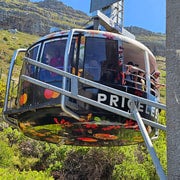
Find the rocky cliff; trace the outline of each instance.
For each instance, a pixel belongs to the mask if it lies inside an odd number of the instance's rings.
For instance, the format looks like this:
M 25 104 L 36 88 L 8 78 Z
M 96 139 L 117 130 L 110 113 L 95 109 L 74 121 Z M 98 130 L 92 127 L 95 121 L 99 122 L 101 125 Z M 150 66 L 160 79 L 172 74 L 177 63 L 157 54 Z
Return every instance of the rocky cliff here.
M 51 27 L 58 27 L 61 29 L 68 29 L 72 27 L 80 27 L 82 26 L 88 21 L 89 17 L 84 13 L 80 11 L 77 11 L 72 8 L 65 5 L 61 2 L 56 0 L 46 0 L 34 3 L 27 0 L 0 0 L 0 28 L 7 29 L 16 29 L 20 31 L 28 33 L 33 34 L 43 35 L 47 33 Z
M 60 1 L 56 0 L 46 0 L 38 2 L 34 2 L 34 3 L 29 0 L 0 0 L 0 29 L 16 29 L 19 31 L 25 32 L 30 34 L 34 34 L 42 36 L 48 33 L 51 27 L 58 27 L 63 30 L 64 29 L 69 29 L 73 27 L 77 27 L 78 28 L 83 27 L 86 22 L 91 18 L 86 14 L 80 11 L 75 10 L 71 7 L 67 6 Z M 136 39 L 140 41 L 150 48 L 153 53 L 158 56 L 165 56 L 165 35 L 151 32 L 142 28 L 131 26 L 133 27 L 126 27 L 126 29 L 135 35 Z
M 166 35 L 161 33 L 156 33 L 146 30 L 145 29 L 133 26 L 129 27 L 126 27 L 126 29 L 136 36 L 136 39 L 146 45 L 152 51 L 154 55 L 158 56 L 162 56 L 165 57 L 166 49 Z

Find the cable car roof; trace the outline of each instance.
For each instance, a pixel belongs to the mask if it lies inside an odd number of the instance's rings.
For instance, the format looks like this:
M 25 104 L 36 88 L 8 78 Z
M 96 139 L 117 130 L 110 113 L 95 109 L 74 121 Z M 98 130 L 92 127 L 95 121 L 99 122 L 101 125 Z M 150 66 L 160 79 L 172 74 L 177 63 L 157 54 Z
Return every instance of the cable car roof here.
M 155 70 L 157 70 L 157 67 L 155 58 L 151 51 L 144 45 L 140 42 L 123 35 L 115 33 L 103 31 L 94 30 L 78 29 L 74 29 L 70 30 L 62 31 L 52 33 L 45 36 L 41 38 L 38 42 L 50 39 L 64 36 L 68 36 L 68 33 L 73 30 L 74 34 L 83 33 L 86 35 L 84 36 L 93 37 L 97 37 L 110 39 L 121 40 L 123 41 L 123 47 L 125 52 L 128 52 L 124 58 L 124 59 L 129 61 L 133 59 L 134 64 L 136 64 L 141 65 L 144 60 L 144 54 L 145 50 L 149 55 L 149 58 L 151 73 Z M 140 67 L 143 69 L 145 69 L 144 64 Z M 125 63 L 127 63 L 126 61 Z
M 86 36 L 88 32 L 88 36 L 94 36 L 99 37 L 97 36 L 101 37 L 103 36 L 105 38 L 109 38 L 120 39 L 125 42 L 132 44 L 134 46 L 136 46 L 141 49 L 148 52 L 151 56 L 155 58 L 151 51 L 144 45 L 140 42 L 136 40 L 135 40 L 123 35 L 115 33 L 103 31 L 93 30 L 74 29 L 72 29 L 75 33 L 82 32 L 86 33 Z M 66 31 L 61 31 L 52 33 L 47 35 L 43 37 L 38 41 L 40 41 L 48 39 L 57 37 L 67 35 L 69 35 L 67 34 L 71 31 L 69 30 L 64 30 Z

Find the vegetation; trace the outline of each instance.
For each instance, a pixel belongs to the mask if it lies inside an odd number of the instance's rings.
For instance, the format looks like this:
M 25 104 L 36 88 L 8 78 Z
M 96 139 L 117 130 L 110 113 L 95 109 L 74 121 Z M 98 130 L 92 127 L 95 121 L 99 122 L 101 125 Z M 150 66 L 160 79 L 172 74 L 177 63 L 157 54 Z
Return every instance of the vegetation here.
M 0 30 L 0 77 L 2 77 L 2 79 L 6 78 L 8 69 L 9 67 L 10 61 L 14 51 L 17 49 L 22 48 L 26 48 L 30 46 L 33 42 L 37 41 L 39 37 L 34 35 L 27 35 L 26 33 L 18 32 L 19 31 L 15 32 Z M 16 67 L 15 66 L 16 71 L 19 71 L 19 66 L 20 61 L 17 60 Z M 26 39 L 26 41 L 23 40 Z
M 43 35 L 48 33 L 51 27 L 58 27 L 61 29 L 79 28 L 89 21 L 90 18 L 84 13 L 80 11 L 77 11 L 70 7 L 63 4 L 61 1 L 57 0 L 47 0 L 35 2 L 33 2 L 29 0 L 5 0 L 1 3 L 0 10 L 2 11 L 1 15 L 3 20 L 1 26 L 6 29 L 15 28 L 19 29 L 18 30 L 32 34 L 36 34 Z
M 0 115 L 0 180 L 7 180 L 24 179 L 29 180 L 33 179 L 37 180 L 66 179 L 110 179 L 114 180 L 125 179 L 152 179 L 154 180 L 159 179 L 158 177 L 150 156 L 144 144 L 122 147 L 97 148 L 85 147 L 80 147 L 59 145 L 33 140 L 26 137 L 16 129 L 9 127 L 6 123 L 2 121 L 2 117 Z M 0 31 L 0 59 L 1 61 L 0 66 L 3 70 L 2 77 L 0 83 L 0 111 L 2 111 L 5 93 L 5 82 L 10 60 L 14 49 L 21 47 L 28 47 L 33 42 L 38 39 L 38 37 L 29 35 L 19 32 L 15 34 L 5 31 Z M 165 172 L 167 172 L 166 145 L 166 135 L 164 131 L 159 131 L 159 136 L 158 140 L 154 141 L 153 144 Z M 161 82 L 165 84 L 165 77 L 166 75 L 164 65 L 165 61 L 163 57 L 158 57 L 158 61 L 161 71 Z M 166 122 L 166 115 L 165 111 L 161 111 L 159 118 L 160 123 L 165 124 Z M 165 102 L 165 88 L 161 89 L 162 102 Z M 26 38 L 26 41 L 21 41 Z M 19 68 L 18 63 L 16 68 Z
M 72 177 L 76 179 L 101 179 L 105 178 L 110 179 L 158 179 L 156 172 L 149 155 L 144 145 L 137 145 L 125 147 L 96 148 L 64 146 L 60 146 L 43 142 L 36 141 L 23 136 L 22 133 L 14 129 L 8 127 L 0 132 L 1 141 L 0 142 L 1 147 L 0 150 L 0 174 L 3 174 L 0 179 L 12 179 L 9 177 L 26 177 L 26 179 L 32 179 L 32 177 L 39 179 L 43 179 L 44 177 L 58 179 L 71 179 Z M 154 145 L 164 169 L 166 170 L 166 154 L 165 135 L 161 131 L 159 140 L 155 141 Z

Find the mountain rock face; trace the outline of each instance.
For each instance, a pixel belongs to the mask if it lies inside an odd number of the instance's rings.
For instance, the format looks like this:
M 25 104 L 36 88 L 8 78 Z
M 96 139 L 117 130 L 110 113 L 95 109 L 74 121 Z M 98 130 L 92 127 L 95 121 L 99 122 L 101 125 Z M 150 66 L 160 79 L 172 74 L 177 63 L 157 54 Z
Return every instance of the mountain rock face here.
M 63 4 L 61 1 L 55 0 L 46 0 L 38 2 L 32 2 L 29 0 L 0 0 L 0 29 L 16 29 L 19 31 L 26 32 L 26 33 L 39 35 L 41 36 L 49 33 L 51 27 L 57 27 L 62 30 L 67 29 L 74 28 L 81 28 L 89 21 L 90 17 L 86 14 L 80 11 L 75 10 L 72 8 Z M 142 28 L 132 26 L 125 28 L 137 37 L 135 38 L 150 48 L 153 53 L 158 56 L 165 56 L 165 35 L 151 32 Z
M 84 13 L 80 11 L 77 11 L 65 5 L 61 2 L 57 0 L 46 0 L 34 3 L 27 0 L 0 0 L 0 28 L 7 29 L 16 29 L 20 31 L 28 33 L 33 34 L 43 35 L 48 33 L 51 27 L 58 27 L 61 29 L 68 29 L 74 27 L 80 27 L 84 25 L 89 19 L 89 17 Z
M 166 49 L 166 38 L 165 34 L 160 33 L 156 33 L 146 30 L 145 29 L 133 26 L 129 27 L 126 27 L 127 30 L 136 36 L 136 39 L 144 44 L 152 51 L 155 56 L 161 56 L 165 57 Z

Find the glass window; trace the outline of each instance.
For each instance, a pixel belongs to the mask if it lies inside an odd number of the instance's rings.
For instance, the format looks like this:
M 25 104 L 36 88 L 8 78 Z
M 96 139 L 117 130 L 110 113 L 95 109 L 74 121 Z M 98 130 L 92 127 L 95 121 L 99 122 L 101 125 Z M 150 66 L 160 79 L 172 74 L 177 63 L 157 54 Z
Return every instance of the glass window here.
M 33 47 L 27 51 L 26 56 L 26 57 L 30 58 L 34 60 L 37 60 L 39 51 L 39 45 L 37 45 Z
M 18 101 L 20 106 L 24 106 L 31 105 L 34 103 L 34 89 L 35 89 L 33 84 L 28 82 L 29 81 L 21 80 L 20 80 L 19 97 L 19 101 Z M 22 69 L 21 74 L 25 74 L 27 76 L 31 77 L 36 78 L 36 66 L 30 64 L 25 61 L 24 61 Z M 33 60 L 37 61 L 38 60 L 40 45 L 39 43 L 38 45 L 31 47 L 27 52 L 25 56 Z
M 87 39 L 86 37 L 85 55 L 84 70 L 84 76 L 85 78 L 93 80 L 98 81 L 102 80 L 103 76 L 106 76 L 103 74 L 107 73 L 107 69 L 111 69 L 113 72 L 113 68 L 116 68 L 118 63 L 118 41 L 109 39 L 99 38 L 88 37 Z
M 28 50 L 25 56 L 33 60 L 37 61 L 39 53 L 40 46 L 39 44 L 33 47 Z M 34 71 L 36 71 L 36 67 L 35 66 L 28 63 L 24 63 L 23 67 L 23 71 L 25 75 L 27 75 L 31 77 L 35 77 L 36 72 Z
M 51 66 L 59 69 L 64 70 L 64 66 L 65 62 L 64 63 L 65 50 L 66 46 L 67 38 L 57 38 L 59 39 L 55 39 L 48 41 L 46 41 L 43 46 L 41 54 L 41 62 L 47 64 Z M 41 80 L 47 82 L 60 81 L 60 78 L 62 81 L 62 76 L 44 69 L 40 69 L 39 74 L 40 81 Z M 74 52 L 75 40 L 74 40 L 71 45 L 71 47 L 68 64 L 67 70 L 70 71 L 71 68 L 70 65 L 72 61 L 74 56 Z
M 61 65 L 62 67 L 64 62 L 63 62 L 65 51 L 66 43 L 66 39 L 53 39 L 55 40 L 47 41 L 45 42 L 43 48 L 41 62 L 46 63 L 44 64 L 48 64 L 55 67 L 59 66 Z

